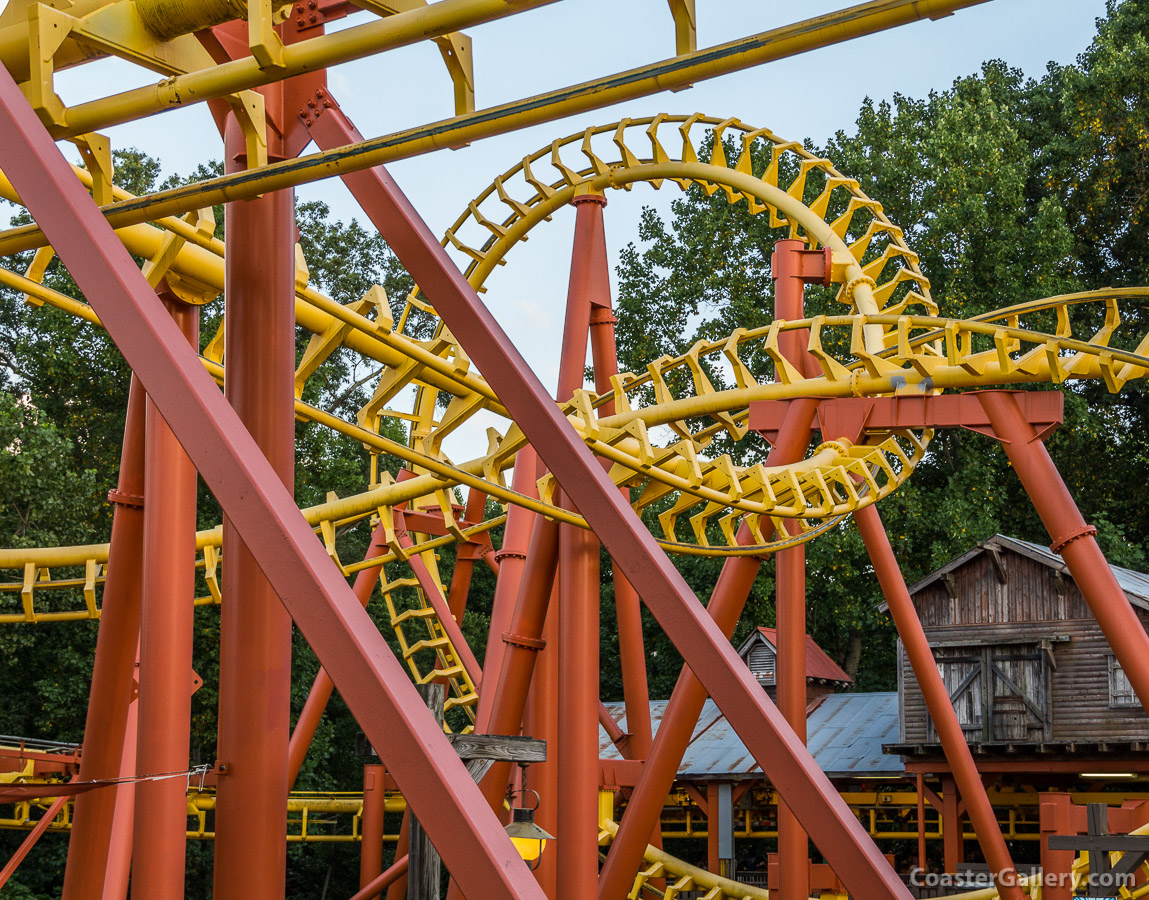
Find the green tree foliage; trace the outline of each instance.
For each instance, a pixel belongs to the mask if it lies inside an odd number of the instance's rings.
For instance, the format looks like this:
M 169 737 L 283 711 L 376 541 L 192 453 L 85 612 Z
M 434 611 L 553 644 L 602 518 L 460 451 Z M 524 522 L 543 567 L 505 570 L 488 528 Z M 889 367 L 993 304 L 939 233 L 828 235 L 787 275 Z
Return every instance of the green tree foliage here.
M 104 331 L 47 306 L 31 306 L 12 291 L 0 291 L 0 475 L 5 486 L 0 518 L 6 546 L 50 546 L 106 541 L 112 519 L 107 493 L 117 480 L 130 370 Z M 96 624 L 59 623 L 0 628 L 0 675 L 8 700 L 0 710 L 0 733 L 72 741 L 82 740 Z M 305 202 L 297 211 L 300 241 L 309 264 L 311 283 L 343 303 L 358 299 L 375 284 L 382 284 L 393 302 L 402 302 L 412 284 L 383 240 L 355 223 L 332 221 L 326 204 Z M 369 470 L 362 446 L 311 423 L 296 422 L 296 498 L 302 506 L 323 502 L 329 490 L 345 496 L 365 489 Z M 353 789 L 361 778 L 361 762 L 353 756 L 357 726 L 337 695 L 316 737 L 298 786 Z M 196 612 L 195 665 L 205 684 L 193 697 L 192 762 L 215 759 L 219 618 L 215 607 L 199 607 Z M 354 420 L 354 412 L 365 403 L 379 369 L 340 349 L 308 381 L 303 400 Z M 355 852 L 342 847 L 321 858 L 307 847 L 291 847 L 292 880 L 301 896 L 313 896 L 332 860 L 336 861 L 330 889 L 344 896 L 354 891 Z M 116 183 L 135 194 L 219 174 L 218 163 L 201 166 L 187 178 L 171 177 L 160 184 L 161 163 L 138 151 L 116 152 Z M 22 867 L 20 888 L 30 897 L 57 896 L 65 844 L 47 839 L 39 852 L 51 858 L 51 864 L 34 871 Z M 297 633 L 293 653 L 293 710 L 299 712 L 319 665 L 312 651 Z M 202 886 L 210 896 L 211 870 L 210 844 L 189 844 L 189 898 Z M 339 535 L 339 550 L 351 559 L 363 556 L 370 535 L 365 521 Z M 48 287 L 78 299 L 83 298 L 65 268 L 54 259 L 43 280 Z M 205 346 L 222 323 L 222 297 L 201 309 L 201 346 Z M 200 528 L 220 522 L 219 505 L 201 484 L 198 513 Z M 13 270 L 22 271 L 31 261 L 31 253 L 5 261 Z M 5 594 L 5 612 L 19 607 L 19 595 Z M 216 208 L 217 236 L 223 237 L 225 222 L 222 208 Z M 311 335 L 297 331 L 297 355 L 302 353 Z M 389 423 L 387 436 L 404 441 L 403 429 Z M 0 855 L 18 839 L 0 839 Z M 382 465 L 394 473 L 399 465 L 393 460 Z M 201 579 L 196 593 L 208 593 Z
M 892 102 L 865 102 L 851 134 L 841 130 L 816 150 L 881 202 L 919 256 L 943 315 L 967 317 L 1012 304 L 1074 290 L 1147 282 L 1145 217 L 1149 117 L 1146 113 L 1149 6 L 1129 0 L 1111 3 L 1091 45 L 1072 67 L 1050 66 L 1042 79 L 1027 79 L 1002 61 L 987 62 L 980 72 L 920 99 L 897 95 Z M 771 321 L 770 255 L 773 242 L 787 235 L 747 209 L 693 187 L 673 203 L 668 222 L 648 207 L 640 220 L 639 242 L 624 249 L 618 269 L 620 367 L 636 371 L 663 354 L 678 355 L 699 339 L 721 337 L 738 325 L 751 328 Z M 909 583 L 998 531 L 1045 543 L 1047 537 L 1004 457 L 989 439 L 964 432 L 939 432 L 914 477 L 879 507 Z M 1096 384 L 1068 387 L 1065 425 L 1048 444 L 1086 518 L 1098 526 L 1104 549 L 1114 563 L 1141 566 L 1147 531 L 1143 439 L 1148 423 L 1145 390 L 1137 385 L 1115 397 Z M 809 621 L 814 637 L 851 667 L 859 650 L 857 688 L 893 688 L 892 626 L 876 609 L 881 596 L 855 528 L 847 523 L 809 544 Z M 735 641 L 754 624 L 773 624 L 772 564 L 765 565 Z M 719 564 L 689 559 L 680 566 L 700 597 L 709 596 Z M 829 293 L 811 288 L 806 297 L 810 314 L 833 311 Z M 764 444 L 748 440 L 735 450 L 743 462 L 764 456 Z M 656 627 L 648 620 L 648 639 L 661 655 L 670 656 Z M 661 664 L 651 661 L 654 690 L 668 682 Z
M 1065 291 L 1147 282 L 1149 102 L 1149 4 L 1112 1 L 1096 35 L 1073 66 L 1050 66 L 1043 77 L 1031 80 L 997 60 L 943 91 L 863 105 L 853 129 L 836 133 L 816 149 L 882 203 L 919 257 L 944 315 L 965 316 Z M 6 547 L 82 543 L 107 539 L 111 513 L 104 497 L 116 480 L 129 378 L 124 360 L 103 332 L 49 307 L 32 307 L 12 292 L 0 291 L 0 520 Z M 772 318 L 770 255 L 780 233 L 764 217 L 693 188 L 673 204 L 669 219 L 645 210 L 636 243 L 624 249 L 618 269 L 620 367 L 637 372 L 663 354 L 677 355 L 696 341 L 762 325 Z M 1047 540 L 1003 455 L 987 437 L 943 431 L 908 484 L 881 503 L 881 512 L 909 582 L 998 531 L 1038 541 Z M 1149 522 L 1144 435 L 1149 433 L 1149 402 L 1140 386 L 1113 397 L 1097 384 L 1066 388 L 1066 425 L 1049 442 L 1055 459 L 1112 561 L 1142 568 Z M 66 624 L 0 628 L 0 673 L 7 701 L 0 708 L 0 733 L 80 741 L 96 625 Z M 855 672 L 859 690 L 893 687 L 893 627 L 878 610 L 879 592 L 856 529 L 847 522 L 808 545 L 810 626 L 818 642 Z M 304 203 L 296 211 L 311 283 L 343 303 L 357 300 L 377 282 L 398 305 L 412 284 L 382 239 L 356 222 L 336 223 L 323 203 Z M 363 490 L 368 477 L 362 447 L 316 426 L 298 422 L 295 491 L 301 506 Z M 357 726 L 336 695 L 317 734 L 297 786 L 310 789 L 354 790 L 362 774 L 353 750 Z M 196 613 L 195 666 L 206 682 L 193 698 L 192 757 L 207 762 L 215 758 L 219 610 L 202 606 Z M 353 894 L 357 867 L 354 845 L 295 846 L 289 850 L 289 896 L 315 897 L 329 876 L 328 897 Z M 377 367 L 341 349 L 308 381 L 303 400 L 349 418 L 366 401 Z M 5 891 L 28 899 L 57 896 L 65 842 L 44 838 L 34 866 L 24 866 Z M 648 614 L 644 619 L 652 697 L 667 697 L 681 668 L 679 657 Z M 607 698 L 621 697 L 609 562 L 603 559 L 602 693 Z M 476 569 L 464 632 L 482 659 L 494 580 L 482 565 Z M 135 150 L 117 153 L 117 183 L 137 194 L 161 182 L 160 163 Z M 767 562 L 755 583 L 736 643 L 755 625 L 774 623 L 773 566 Z M 319 664 L 298 635 L 293 656 L 293 711 L 298 714 Z M 194 841 L 189 848 L 189 897 L 210 897 L 211 844 Z M 687 580 L 704 601 L 717 578 L 720 562 L 688 557 L 677 560 Z M 369 538 L 366 521 L 338 536 L 343 559 L 360 558 Z M 744 463 L 762 457 L 766 447 L 749 440 L 715 445 Z M 53 261 L 44 283 L 70 296 L 80 296 L 64 268 Z M 807 307 L 814 312 L 839 311 L 830 291 L 810 289 Z M 220 325 L 221 299 L 202 310 L 203 343 Z M 200 526 L 219 521 L 218 504 L 201 488 Z M 0 858 L 10 852 L 21 835 L 0 836 Z M 20 272 L 31 260 L 27 253 L 4 264 Z M 190 174 L 191 181 L 219 172 L 210 164 Z M 768 360 L 751 357 L 749 364 L 765 374 Z M 454 552 L 446 549 L 440 565 L 449 572 Z M 15 594 L 4 594 L 4 609 L 17 609 Z M 310 335 L 298 332 L 297 352 L 302 354 Z M 388 635 L 377 601 L 371 612 Z M 227 224 L 217 208 L 217 236 Z

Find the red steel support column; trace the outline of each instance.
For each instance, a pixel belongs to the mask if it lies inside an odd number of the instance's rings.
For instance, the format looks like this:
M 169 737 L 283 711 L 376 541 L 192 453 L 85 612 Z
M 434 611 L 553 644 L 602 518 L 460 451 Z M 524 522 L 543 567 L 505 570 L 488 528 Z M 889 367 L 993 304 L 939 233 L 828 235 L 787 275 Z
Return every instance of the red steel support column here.
M 1041 839 L 1040 854 L 1041 872 L 1043 880 L 1041 896 L 1043 900 L 1073 900 L 1071 871 L 1075 856 L 1074 851 L 1050 849 L 1047 839 L 1053 835 L 1074 835 L 1071 819 L 1071 796 L 1067 793 L 1044 793 L 1040 795 L 1039 816 Z
M 532 765 L 527 775 L 529 786 L 540 794 L 540 807 L 536 815 L 537 825 L 559 838 L 558 809 L 559 773 L 558 720 L 559 716 L 558 677 L 558 588 L 556 575 L 546 601 L 540 649 L 536 657 L 522 724 L 523 734 L 548 741 L 548 760 Z M 558 891 L 557 872 L 557 852 L 543 852 L 533 871 L 536 880 L 549 900 L 555 900 Z M 557 573 L 558 548 L 556 544 L 555 568 Z
M 78 779 L 86 781 L 120 777 L 136 665 L 139 631 L 143 544 L 143 524 L 145 392 L 137 377 L 132 375 L 117 488 L 111 497 L 117 504 L 113 514 L 109 555 Z M 115 787 L 79 794 L 75 801 L 63 890 L 63 900 L 100 900 L 113 839 L 117 800 L 126 787 Z
M 395 865 L 400 861 L 406 861 L 409 845 L 410 806 L 402 816 L 400 828 L 394 852 L 394 857 L 397 861 Z M 406 900 L 407 892 L 407 868 L 405 864 L 402 871 L 398 872 L 394 879 L 387 887 L 386 900 Z
M 557 799 L 560 840 L 556 841 L 559 900 L 583 900 L 596 894 L 598 869 L 599 643 L 599 544 L 592 532 L 575 526 L 560 526 L 559 565 L 559 694 L 558 763 L 561 768 Z
M 382 873 L 385 801 L 385 767 L 381 765 L 365 765 L 363 776 L 363 807 L 361 820 L 360 889 L 365 888 Z
M 404 883 L 408 865 L 408 857 L 405 853 L 384 872 L 354 895 L 350 900 L 372 900 L 384 890 L 398 885 L 401 878 Z
M 603 900 L 625 895 L 642 860 L 648 837 L 659 825 L 663 806 L 677 776 L 677 771 L 707 698 L 707 691 L 688 666 L 684 667 L 675 685 L 638 783 L 633 790 L 618 831 L 611 845 L 600 877 L 599 896 Z M 727 639 L 733 634 L 763 560 L 756 557 L 733 557 L 725 562 L 706 609 Z M 766 465 L 776 465 L 801 458 L 809 444 L 818 400 L 800 399 L 790 404 L 773 449 L 768 456 Z M 737 538 L 746 544 L 752 541 L 749 529 L 743 524 Z M 763 522 L 763 533 L 767 535 L 770 525 Z
M 475 564 L 481 556 L 481 544 L 477 542 L 467 542 L 456 545 L 456 557 L 447 597 L 449 607 L 456 622 L 461 625 L 467 601 Z M 476 522 L 481 521 L 484 516 L 488 495 L 472 487 L 468 494 L 464 517 L 465 521 Z
M 189 765 L 195 582 L 197 474 L 179 442 L 149 398 L 146 415 L 145 495 L 154 498 L 144 513 L 143 598 L 141 618 L 137 747 L 136 756 L 137 773 L 144 775 L 186 771 Z M 184 892 L 187 818 L 186 781 L 177 777 L 156 781 L 143 781 L 136 786 L 134 819 L 141 825 L 134 831 L 131 881 L 134 897 L 181 898 Z M 161 298 L 190 345 L 198 349 L 198 310 L 162 293 Z
M 558 699 L 559 705 L 557 761 L 562 773 L 558 783 L 557 878 L 559 900 L 583 900 L 597 891 L 598 849 L 598 811 L 599 591 L 599 543 L 593 532 L 573 526 L 559 525 L 558 608 Z M 584 383 L 593 298 L 609 294 L 609 273 L 606 267 L 602 211 L 606 201 L 601 195 L 586 195 L 575 198 L 576 218 L 559 377 L 556 399 L 566 401 Z M 569 507 L 569 498 L 562 494 L 561 503 Z
M 1149 638 L 1094 538 L 1097 530 L 1086 524 L 1049 454 L 1032 425 L 1025 419 L 1012 393 L 1007 391 L 986 391 L 978 395 L 993 428 L 1029 497 L 1053 541 L 1052 550 L 1062 556 L 1144 708 L 1149 709 Z
M 638 594 L 617 565 L 612 565 L 615 594 L 616 615 L 629 748 L 634 758 L 643 759 L 649 754 L 652 742 L 652 732 L 641 607 L 641 602 Z M 608 299 L 607 305 L 597 304 L 592 307 L 590 338 L 596 393 L 605 394 L 612 390 L 610 378 L 618 373 L 614 326 L 615 320 Z M 602 416 L 614 414 L 614 401 L 609 401 L 602 409 Z M 651 843 L 661 847 L 661 831 L 652 836 Z M 620 491 L 629 498 L 629 489 L 623 486 Z M 603 246 L 603 264 L 607 263 Z
M 807 828 L 850 891 L 860 896 L 909 898 L 907 889 L 826 776 L 768 698 L 633 509 L 623 499 L 583 440 L 565 417 L 500 326 L 384 168 L 344 175 L 344 182 L 456 336 L 461 336 L 470 355 L 570 498 L 643 597 L 656 619 L 759 763 Z M 310 129 L 320 147 L 334 146 L 358 134 L 333 103 Z
M 778 708 L 799 738 L 806 742 L 806 617 L 805 544 L 778 551 L 775 555 L 776 595 Z M 830 283 L 830 261 L 828 251 L 806 251 L 805 241 L 788 239 L 776 242 L 772 260 L 772 277 L 774 284 L 774 320 L 794 321 L 804 318 L 804 290 L 807 283 Z M 778 851 L 781 900 L 806 900 L 809 896 L 809 851 L 807 835 L 788 806 L 781 801 L 778 805 Z M 779 350 L 800 370 L 813 370 L 807 351 L 808 331 L 784 331 L 779 337 Z
M 257 560 L 374 746 L 383 748 L 384 762 L 465 891 L 477 897 L 536 899 L 541 893 L 436 721 L 420 703 L 410 679 L 320 543 L 279 478 L 178 329 L 8 73 L 0 67 L 0 130 L 5 134 L 0 164 L 100 319 Z
M 555 577 L 558 554 L 558 524 L 540 517 L 535 517 L 518 597 L 507 630 L 497 637 L 492 633 L 491 640 L 497 640 L 504 645 L 501 668 L 497 675 L 490 675 L 486 681 L 494 695 L 489 717 L 482 730 L 476 727 L 476 733 L 503 734 L 517 734 L 521 729 L 538 656 L 544 645 L 542 638 Z M 481 783 L 485 797 L 496 812 L 500 810 L 512 764 L 495 762 Z M 532 765 L 532 776 L 537 767 Z
M 325 709 L 335 687 L 325 669 L 321 667 L 317 673 L 303 708 L 290 737 L 288 755 L 289 787 L 294 785 Z M 382 565 L 359 570 L 352 589 L 362 605 L 367 606 L 375 588 Z M 377 557 L 388 551 L 384 526 L 380 523 L 373 531 L 365 559 Z
M 919 773 L 916 777 L 917 811 L 917 863 L 919 870 L 925 871 L 927 863 L 926 850 L 925 800 L 924 795 L 924 776 Z
M 922 694 L 958 789 L 963 799 L 986 860 L 999 885 L 1004 900 L 1021 900 L 1022 894 L 1017 884 L 1012 860 L 965 737 L 901 573 L 876 507 L 872 505 L 856 511 L 854 516 Z M 946 809 L 956 811 L 956 799 L 947 787 L 942 801 Z M 951 819 L 946 819 L 943 826 L 947 849 L 950 841 Z M 956 827 L 957 840 L 960 841 L 961 829 L 959 823 Z
M 530 537 L 535 516 L 531 511 L 513 504 L 507 514 L 502 545 L 496 556 L 499 565 L 483 668 L 490 677 L 487 689 L 480 689 L 476 715 L 475 733 L 489 733 L 488 724 L 493 704 L 501 694 L 493 689 L 493 678 L 501 672 L 506 645 L 502 637 L 511 627 L 511 622 L 524 573 Z M 537 495 L 537 456 L 529 446 L 525 446 L 517 453 L 512 481 L 512 490 L 533 497 Z M 522 714 L 520 709 L 516 730 Z
M 214 888 L 215 900 L 278 900 L 284 895 L 286 859 L 286 798 L 289 783 L 288 752 L 290 713 L 291 619 L 235 529 L 225 517 L 223 547 L 223 597 L 220 627 L 220 688 L 218 757 L 226 769 L 220 776 L 217 796 Z M 228 204 L 226 211 L 227 254 L 225 261 L 225 395 L 290 493 L 294 485 L 295 257 L 294 192 L 287 189 L 255 200 Z M 229 116 L 225 141 L 228 171 L 242 170 L 246 166 L 245 145 L 238 123 Z
M 778 707 L 801 741 L 806 741 L 806 680 L 805 549 L 803 544 L 775 553 L 776 573 L 777 664 Z M 808 838 L 794 814 L 784 802 L 778 802 L 778 851 L 781 900 L 806 900 L 809 896 Z
M 955 873 L 960 863 L 964 861 L 963 838 L 963 829 L 959 807 L 958 789 L 954 777 L 950 775 L 942 775 L 942 813 L 943 859 L 944 870 L 948 873 Z
M 116 788 L 116 802 L 107 864 L 104 879 L 102 900 L 126 900 L 129 889 L 132 851 L 134 838 L 136 783 L 128 782 Z M 121 778 L 131 779 L 137 772 L 138 720 L 138 691 L 137 698 L 130 703 L 125 732 L 123 756 L 121 762 Z M 138 648 L 135 664 L 138 670 Z
M 717 875 L 720 871 L 719 838 L 719 795 L 717 782 L 707 782 L 706 789 L 707 843 L 707 870 Z

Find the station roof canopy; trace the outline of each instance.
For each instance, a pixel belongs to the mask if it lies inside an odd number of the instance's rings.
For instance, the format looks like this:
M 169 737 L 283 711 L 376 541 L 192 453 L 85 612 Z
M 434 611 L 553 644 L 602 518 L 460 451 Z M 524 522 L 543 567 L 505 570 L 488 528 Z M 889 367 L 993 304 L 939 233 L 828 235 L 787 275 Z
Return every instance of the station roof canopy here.
M 900 757 L 882 753 L 882 744 L 898 741 L 898 705 L 896 692 L 830 694 L 813 705 L 807 719 L 808 746 L 820 767 L 832 778 L 892 777 L 902 775 L 904 770 Z M 678 771 L 680 778 L 691 780 L 741 780 L 762 778 L 761 769 L 712 700 L 707 701 Z M 620 759 L 619 754 L 604 731 L 600 729 L 600 756 L 605 759 Z M 656 734 L 666 707 L 666 701 L 651 701 L 652 724 Z M 612 717 L 625 729 L 625 710 L 621 701 L 604 704 Z

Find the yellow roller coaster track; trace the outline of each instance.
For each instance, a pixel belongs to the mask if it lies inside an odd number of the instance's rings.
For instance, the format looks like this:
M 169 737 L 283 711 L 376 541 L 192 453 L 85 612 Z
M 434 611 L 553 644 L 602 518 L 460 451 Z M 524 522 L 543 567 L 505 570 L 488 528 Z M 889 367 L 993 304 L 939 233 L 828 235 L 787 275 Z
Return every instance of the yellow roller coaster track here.
M 620 373 L 607 396 L 579 390 L 565 411 L 593 451 L 611 461 L 614 481 L 634 488 L 636 509 L 659 502 L 663 546 L 674 553 L 717 555 L 758 553 L 782 545 L 764 538 L 758 517 L 797 520 L 801 529 L 785 543 L 807 540 L 860 507 L 887 495 L 905 480 L 926 451 L 930 432 L 868 432 L 859 443 L 825 441 L 800 463 L 783 467 L 736 466 L 728 455 L 706 455 L 717 434 L 745 437 L 749 404 L 757 400 L 928 392 L 992 384 L 1101 378 L 1112 392 L 1149 372 L 1149 336 L 1121 334 L 1120 304 L 1149 296 L 1137 289 L 1073 295 L 1015 306 L 972 320 L 942 319 L 901 232 L 857 183 L 799 145 L 732 119 L 657 116 L 588 129 L 547 145 L 495 179 L 448 230 L 443 243 L 461 256 L 476 289 L 528 233 L 580 193 L 632 188 L 635 183 L 692 185 L 770 216 L 770 224 L 830 251 L 843 314 L 737 330 L 723 340 L 698 343 L 680 357 L 652 360 L 643 374 Z M 345 574 L 421 554 L 439 585 L 433 550 L 501 525 L 501 515 L 462 529 L 453 520 L 450 489 L 462 484 L 573 524 L 586 525 L 577 515 L 552 504 L 553 480 L 540 481 L 539 500 L 512 491 L 503 477 L 525 440 L 515 425 L 491 432 L 488 454 L 456 465 L 442 451 L 443 440 L 480 410 L 506 412 L 416 288 L 395 322 L 381 286 L 344 307 L 310 287 L 302 260 L 297 279 L 297 321 L 313 333 L 296 372 L 297 397 L 320 365 L 340 346 L 382 365 L 374 394 L 353 423 L 297 400 L 297 415 L 360 441 L 372 456 L 373 487 L 354 497 L 337 498 L 303 511 Z M 19 580 L 0 583 L 0 592 L 20 595 L 18 610 L 0 610 L 0 623 L 95 619 L 108 549 L 107 545 L 0 551 L 0 567 L 19 570 Z M 213 237 L 214 219 L 206 212 L 119 231 L 154 282 L 163 277 L 188 297 L 205 303 L 222 289 L 224 245 Z M 401 653 L 417 682 L 448 673 L 452 705 L 473 721 L 476 690 L 418 581 L 404 576 L 390 579 L 382 570 L 383 596 Z M 449 534 L 401 549 L 392 529 L 388 554 L 347 566 L 339 559 L 336 529 L 371 516 L 390 524 L 394 506 L 402 503 L 441 510 Z M 45 247 L 23 275 L 0 269 L 0 282 L 21 291 L 32 304 L 48 303 L 98 325 L 90 307 L 40 284 L 53 252 Z M 196 603 L 219 603 L 220 530 L 196 536 L 207 594 Z M 804 328 L 821 375 L 806 377 L 780 357 L 779 335 Z M 377 475 L 379 453 L 398 457 L 419 475 L 398 483 Z M 202 360 L 214 377 L 223 379 L 222 326 Z M 410 425 L 406 446 L 379 434 L 386 416 Z M 411 413 L 389 406 L 411 385 L 417 389 Z M 46 590 L 71 590 L 49 610 L 36 606 Z M 656 446 L 649 431 L 663 425 L 675 436 L 669 446 Z M 757 540 L 743 547 L 733 537 L 744 518 Z M 671 129 L 682 139 L 675 156 L 662 143 Z M 693 541 L 681 541 L 678 522 L 687 514 Z M 1105 310 L 1086 335 L 1093 308 Z M 598 410 L 610 400 L 616 412 L 602 417 Z M 713 384 L 726 371 L 734 385 Z M 723 543 L 712 546 L 714 520 Z M 0 195 L 16 197 L 0 178 Z

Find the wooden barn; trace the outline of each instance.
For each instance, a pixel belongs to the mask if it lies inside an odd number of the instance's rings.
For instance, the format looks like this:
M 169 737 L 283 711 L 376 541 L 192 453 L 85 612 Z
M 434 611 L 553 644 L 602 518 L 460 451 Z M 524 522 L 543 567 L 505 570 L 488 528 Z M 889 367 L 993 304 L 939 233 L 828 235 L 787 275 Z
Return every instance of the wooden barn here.
M 1099 758 L 1138 755 L 1149 751 L 1149 721 L 1062 559 L 1044 547 L 998 534 L 924 578 L 909 590 L 968 740 L 978 756 Z M 916 682 L 899 642 L 899 688 L 900 744 L 892 748 L 909 758 L 937 755 L 937 739 Z M 1149 628 L 1149 576 L 1114 566 L 1113 572 L 1144 625 Z

